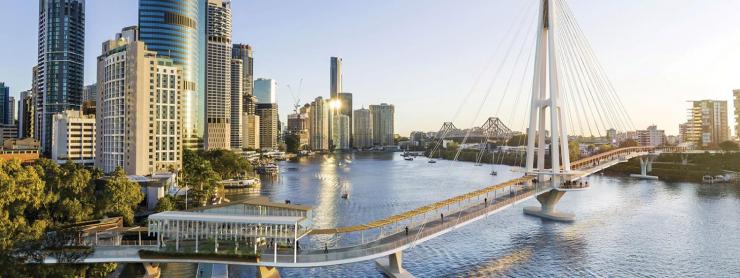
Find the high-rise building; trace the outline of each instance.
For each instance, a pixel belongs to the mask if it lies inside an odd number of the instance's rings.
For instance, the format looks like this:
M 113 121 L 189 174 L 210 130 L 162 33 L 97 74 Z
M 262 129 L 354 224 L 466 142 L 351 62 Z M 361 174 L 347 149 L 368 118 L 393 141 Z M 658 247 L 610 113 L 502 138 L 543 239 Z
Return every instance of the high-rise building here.
M 342 59 L 338 57 L 331 57 L 330 60 L 330 100 L 334 100 L 338 99 L 339 95 L 342 91 Z
M 257 99 L 257 103 L 277 103 L 277 83 L 275 80 L 266 78 L 258 78 L 254 83 L 254 95 Z
M 40 101 L 39 110 L 42 149 L 47 153 L 51 152 L 51 139 L 52 119 L 53 115 L 67 110 L 79 110 L 82 102 L 81 98 L 83 89 L 84 71 L 85 21 L 85 0 L 39 0 L 38 57 L 38 97 Z
M 666 144 L 666 138 L 664 130 L 658 130 L 656 125 L 651 125 L 645 130 L 637 130 L 638 143 L 642 146 L 660 146 Z
M 231 2 L 222 0 L 208 0 L 207 7 L 207 35 L 206 84 L 206 124 L 205 149 L 231 149 L 231 112 L 232 108 L 231 101 L 231 66 L 232 46 L 231 42 L 232 26 Z
M 243 61 L 239 59 L 232 59 L 231 64 L 231 124 L 230 122 L 231 128 L 230 134 L 231 138 L 230 143 L 232 149 L 239 150 L 243 149 L 243 134 L 242 130 L 243 124 L 243 109 L 244 105 L 243 100 L 244 95 L 243 94 Z
M 370 105 L 369 109 L 372 113 L 373 127 L 373 144 L 383 146 L 394 145 L 394 106 L 384 103 L 377 105 Z
M 205 125 L 205 110 L 206 30 L 206 0 L 139 0 L 138 22 L 140 40 L 146 43 L 148 50 L 155 51 L 158 55 L 170 57 L 175 64 L 182 67 L 183 79 L 182 87 L 183 91 L 182 112 L 183 110 L 182 125 L 183 129 L 182 140 L 186 148 L 198 148 L 202 147 Z
M 348 116 L 343 114 L 336 114 L 332 122 L 334 126 L 333 127 L 336 137 L 335 142 L 334 140 L 335 145 L 335 149 L 340 150 L 347 150 L 351 149 L 350 144 L 350 121 Z
M 246 44 L 234 44 L 232 47 L 232 58 L 237 59 L 242 61 L 243 75 L 242 79 L 243 85 L 243 110 L 250 115 L 255 115 L 256 99 L 254 96 L 254 60 L 251 46 Z
M 68 161 L 75 163 L 91 166 L 94 164 L 95 156 L 96 120 L 94 115 L 83 115 L 82 111 L 74 110 L 68 110 L 61 113 L 54 115 L 52 126 L 52 146 L 51 159 L 60 164 L 66 163 Z
M 242 138 L 243 140 L 242 144 L 243 148 L 247 149 L 256 150 L 260 149 L 260 117 L 257 115 L 251 115 L 247 113 L 243 113 L 243 125 L 242 130 L 243 134 Z
M 740 141 L 740 90 L 735 90 L 733 91 L 734 99 L 734 106 L 735 112 L 734 110 L 735 118 L 735 128 L 736 136 Z
M 147 176 L 155 172 L 180 169 L 182 160 L 182 131 L 183 108 L 181 104 L 183 97 L 183 70 L 173 59 L 166 57 L 158 57 L 156 52 L 152 51 L 141 41 L 130 41 L 122 38 L 103 43 L 104 52 L 98 59 L 98 90 L 96 116 L 97 132 L 95 165 L 108 173 L 121 166 L 127 174 Z
M 41 129 L 40 124 L 42 123 L 43 115 L 41 112 L 41 108 L 43 104 L 43 99 L 40 95 L 39 77 L 39 65 L 33 67 L 32 72 L 32 89 L 33 100 L 32 100 L 34 104 L 32 108 L 34 112 L 33 131 L 32 137 L 40 141 L 41 135 Z
M 330 106 L 328 101 L 318 96 L 310 105 L 309 114 L 309 145 L 312 150 L 320 151 L 325 150 L 329 150 L 329 114 Z
M 273 150 L 277 149 L 278 145 L 278 126 L 279 122 L 278 117 L 278 107 L 277 103 L 258 103 L 256 107 L 256 115 L 259 116 L 259 128 L 260 132 L 259 136 L 260 140 L 260 149 Z
M 369 109 L 362 108 L 354 111 L 354 142 L 354 147 L 361 149 L 371 148 L 373 145 L 373 120 L 372 115 L 373 115 Z
M 716 145 L 724 141 L 729 140 L 729 131 L 727 105 L 727 101 L 711 100 L 703 100 L 699 101 L 691 101 L 692 105 L 689 109 L 689 118 L 687 122 L 687 131 L 685 135 L 684 141 L 688 142 L 692 142 L 700 146 L 707 146 Z
M 16 102 L 15 97 L 9 95 L 8 100 L 8 119 L 10 124 L 12 125 L 16 125 L 16 115 L 17 117 Z
M 97 98 L 96 93 L 97 95 L 97 84 L 93 83 L 95 84 L 87 85 L 83 88 L 82 98 L 82 102 L 91 101 L 95 101 Z
M 347 116 L 349 119 L 349 137 L 350 139 L 349 141 L 350 149 L 353 145 L 353 135 L 352 137 L 353 129 L 353 111 L 352 94 L 348 92 L 343 92 L 339 94 L 339 114 Z
M 0 82 L 0 124 L 11 125 L 11 114 L 9 102 L 10 96 L 10 88 L 6 86 L 3 82 Z
M 286 132 L 297 137 L 299 144 L 299 149 L 309 145 L 309 117 L 310 105 L 307 104 L 299 109 L 295 113 L 288 115 L 287 127 Z
M 18 138 L 28 138 L 34 136 L 35 120 L 35 99 L 33 94 L 33 90 L 29 90 L 20 93 L 18 120 Z

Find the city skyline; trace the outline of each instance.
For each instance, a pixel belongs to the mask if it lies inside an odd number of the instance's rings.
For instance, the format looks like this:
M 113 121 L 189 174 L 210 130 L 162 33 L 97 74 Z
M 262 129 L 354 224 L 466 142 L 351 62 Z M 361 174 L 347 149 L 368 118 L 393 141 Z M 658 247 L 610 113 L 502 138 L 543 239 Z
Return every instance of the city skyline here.
M 466 94 L 475 82 L 475 77 L 485 66 L 485 62 L 492 54 L 496 42 L 506 31 L 507 23 L 515 17 L 513 10 L 521 10 L 522 4 L 480 2 L 462 6 L 450 1 L 431 2 L 377 3 L 369 4 L 326 1 L 315 3 L 273 3 L 265 1 L 234 1 L 234 41 L 252 44 L 255 50 L 255 77 L 273 78 L 281 84 L 296 87 L 299 80 L 304 79 L 300 97 L 303 103 L 317 96 L 328 97 L 329 85 L 326 79 L 326 58 L 333 56 L 343 57 L 344 89 L 355 93 L 355 107 L 385 102 L 397 105 L 397 133 L 405 135 L 414 130 L 437 130 L 442 122 L 452 119 L 452 111 L 460 102 L 445 99 Z M 740 63 L 740 54 L 730 52 L 740 34 L 731 28 L 733 6 L 740 7 L 740 3 L 711 3 L 687 1 L 656 1 L 649 3 L 596 3 L 577 1 L 571 3 L 607 72 L 624 101 L 630 103 L 628 111 L 638 129 L 655 123 L 669 134 L 678 134 L 678 125 L 685 117 L 686 99 L 714 99 L 732 101 L 732 90 L 740 87 L 740 79 L 733 76 L 733 65 Z M 0 73 L 16 100 L 19 93 L 31 88 L 30 70 L 36 63 L 36 16 L 39 2 L 30 1 L 17 4 L 16 12 L 0 20 L 5 32 L 17 39 L 1 55 L 7 66 L 0 69 Z M 85 85 L 94 83 L 94 66 L 99 44 L 123 27 L 136 24 L 138 1 L 93 1 L 86 1 Z M 291 111 L 293 99 L 284 86 L 278 95 L 282 122 Z M 327 14 L 339 14 L 345 24 L 335 26 L 319 18 Z M 466 127 L 472 120 L 472 115 L 462 115 L 455 122 Z M 454 8 L 445 22 L 434 22 L 434 17 Z M 662 112 L 648 119 L 639 116 L 656 109 Z M 413 9 L 417 15 L 409 20 L 399 16 Z M 439 55 L 434 64 L 427 62 L 431 52 Z M 296 18 L 287 23 L 286 17 Z M 440 109 L 446 105 L 452 109 Z

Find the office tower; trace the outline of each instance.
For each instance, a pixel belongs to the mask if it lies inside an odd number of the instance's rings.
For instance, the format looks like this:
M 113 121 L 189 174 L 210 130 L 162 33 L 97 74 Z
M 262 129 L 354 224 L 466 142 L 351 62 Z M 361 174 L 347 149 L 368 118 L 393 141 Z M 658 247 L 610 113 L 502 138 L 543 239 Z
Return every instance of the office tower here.
M 307 104 L 300 108 L 296 110 L 295 113 L 288 115 L 287 127 L 286 129 L 287 133 L 296 136 L 298 140 L 300 149 L 301 148 L 309 145 L 309 118 L 310 104 Z
M 348 92 L 344 92 L 339 94 L 339 114 L 347 116 L 349 119 L 349 138 L 350 138 L 349 142 L 350 148 L 353 147 L 353 135 L 352 137 L 353 129 L 353 111 L 352 94 Z
M 716 145 L 724 141 L 729 140 L 729 132 L 727 108 L 727 102 L 716 100 L 702 100 L 700 101 L 691 101 L 692 105 L 689 109 L 689 118 L 687 122 L 687 131 L 684 140 L 688 142 L 692 142 L 700 146 L 711 146 Z
M 38 97 L 40 101 L 38 113 L 41 119 L 39 123 L 42 149 L 46 154 L 51 152 L 51 132 L 53 115 L 68 110 L 79 110 L 81 105 L 81 97 L 83 89 L 84 67 L 85 17 L 85 0 L 39 0 L 38 56 Z
M 32 89 L 34 118 L 33 125 L 33 132 L 32 137 L 40 141 L 41 135 L 41 130 L 40 125 L 42 121 L 43 115 L 41 112 L 41 108 L 43 104 L 43 99 L 40 95 L 39 82 L 39 69 L 38 65 L 33 67 L 32 72 Z
M 258 103 L 256 107 L 256 115 L 259 116 L 259 128 L 260 132 L 259 136 L 260 140 L 260 149 L 273 150 L 277 149 L 278 145 L 278 126 L 279 122 L 278 117 L 278 107 L 277 103 Z
M 330 100 L 334 100 L 338 99 L 340 91 L 342 93 L 342 59 L 338 57 L 331 57 L 330 60 Z
M 735 128 L 736 136 L 739 140 L 740 138 L 740 90 L 734 90 L 733 93 L 734 97 L 735 119 Z
M 318 96 L 310 105 L 309 114 L 309 145 L 312 150 L 320 151 L 329 150 L 329 111 L 330 109 L 328 101 Z
M 18 138 L 28 138 L 34 136 L 35 108 L 35 103 L 34 99 L 33 90 L 29 90 L 20 93 L 18 123 Z
M 277 83 L 274 79 L 260 78 L 254 82 L 254 94 L 257 99 L 257 103 L 277 103 Z
M 9 95 L 8 100 L 8 115 L 7 115 L 9 122 L 9 124 L 14 125 L 16 124 L 16 117 L 17 113 L 16 108 L 16 102 L 15 97 Z
M 231 42 L 232 22 L 230 2 L 222 0 L 208 0 L 207 9 L 207 29 L 206 82 L 206 124 L 205 149 L 231 149 L 231 66 L 232 46 Z
M 231 128 L 230 132 L 231 140 L 230 138 L 231 149 L 240 150 L 243 148 L 243 134 L 242 130 L 243 122 L 243 83 L 243 61 L 238 59 L 232 59 L 231 64 L 231 122 L 230 124 Z
M 254 63 L 251 46 L 246 44 L 234 44 L 232 47 L 232 58 L 237 59 L 242 61 L 243 75 L 242 79 L 243 85 L 243 111 L 250 115 L 254 115 L 257 101 L 254 95 L 254 71 L 253 67 Z
M 0 82 L 0 124 L 6 125 L 10 125 L 11 123 L 9 99 L 10 99 L 10 88 L 6 86 L 4 82 Z
M 370 105 L 369 108 L 372 114 L 373 124 L 373 144 L 383 146 L 394 145 L 394 106 L 384 103 L 377 105 Z
M 147 44 L 148 50 L 155 51 L 160 56 L 170 57 L 176 65 L 182 67 L 183 79 L 182 87 L 183 91 L 182 109 L 183 113 L 182 120 L 183 131 L 182 138 L 184 147 L 193 149 L 202 147 L 205 125 L 205 104 L 206 27 L 206 0 L 139 0 L 139 9 L 138 20 L 140 40 Z
M 665 137 L 666 138 L 664 130 L 658 130 L 656 125 L 651 125 L 645 130 L 637 130 L 638 143 L 642 146 L 660 146 L 666 143 Z
M 96 98 L 97 92 L 97 84 L 90 84 L 92 85 L 88 85 L 83 88 L 82 98 L 82 102 L 91 101 L 95 101 L 97 97 Z
M 94 115 L 83 115 L 81 111 L 75 110 L 68 110 L 53 116 L 52 129 L 52 143 L 51 159 L 60 164 L 66 163 L 68 161 L 75 163 L 91 166 L 94 164 L 95 156 L 96 120 Z
M 338 150 L 347 150 L 351 149 L 350 144 L 350 134 L 349 128 L 350 130 L 349 117 L 346 115 L 340 114 L 336 114 L 334 120 L 332 121 L 333 125 L 333 129 L 335 132 L 336 137 L 335 141 L 335 148 Z
M 260 149 L 260 117 L 257 115 L 250 115 L 244 112 L 243 116 L 242 129 L 243 134 L 242 136 L 243 142 L 242 144 L 244 149 L 256 150 Z
M 371 110 L 363 108 L 354 111 L 354 133 L 354 147 L 361 149 L 371 148 L 373 145 L 373 120 Z
M 127 174 L 147 176 L 155 172 L 181 169 L 182 156 L 182 131 L 183 108 L 180 104 L 183 98 L 183 69 L 173 59 L 166 57 L 158 57 L 156 52 L 149 50 L 143 41 L 110 40 L 103 44 L 104 53 L 98 57 L 98 93 L 96 117 L 97 131 L 95 165 L 107 173 L 114 171 L 118 167 L 122 167 Z

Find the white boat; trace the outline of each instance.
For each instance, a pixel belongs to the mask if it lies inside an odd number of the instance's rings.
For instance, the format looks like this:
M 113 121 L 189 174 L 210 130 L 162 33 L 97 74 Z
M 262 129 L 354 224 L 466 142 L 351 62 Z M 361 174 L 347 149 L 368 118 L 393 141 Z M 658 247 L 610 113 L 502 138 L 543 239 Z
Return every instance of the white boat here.
M 413 161 L 414 160 L 413 157 L 405 157 L 404 159 L 407 161 Z
M 432 159 L 427 162 L 429 163 L 437 163 L 435 162 L 437 161 Z
M 493 176 L 497 176 L 498 172 L 497 174 L 497 171 L 493 170 L 490 174 Z

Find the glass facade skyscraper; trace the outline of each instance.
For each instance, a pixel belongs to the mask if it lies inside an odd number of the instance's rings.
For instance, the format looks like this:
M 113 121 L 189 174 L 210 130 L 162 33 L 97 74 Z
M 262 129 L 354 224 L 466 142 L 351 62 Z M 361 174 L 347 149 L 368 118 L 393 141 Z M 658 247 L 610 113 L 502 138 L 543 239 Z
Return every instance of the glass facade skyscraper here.
M 11 111 L 9 103 L 10 96 L 9 93 L 9 87 L 6 87 L 4 83 L 0 81 L 0 124 L 11 124 L 11 122 L 8 118 L 9 115 L 10 117 L 10 111 Z
M 204 132 L 205 92 L 206 10 L 207 0 L 139 0 L 139 39 L 145 42 L 149 50 L 155 51 L 161 56 L 168 56 L 183 69 L 183 85 L 184 89 L 183 106 L 183 142 L 185 147 L 192 148 L 201 148 Z
M 81 98 L 83 89 L 84 67 L 85 19 L 85 0 L 39 0 L 38 65 L 38 95 L 41 144 L 45 153 L 50 153 L 51 147 L 52 116 L 69 109 L 80 109 L 82 103 Z

